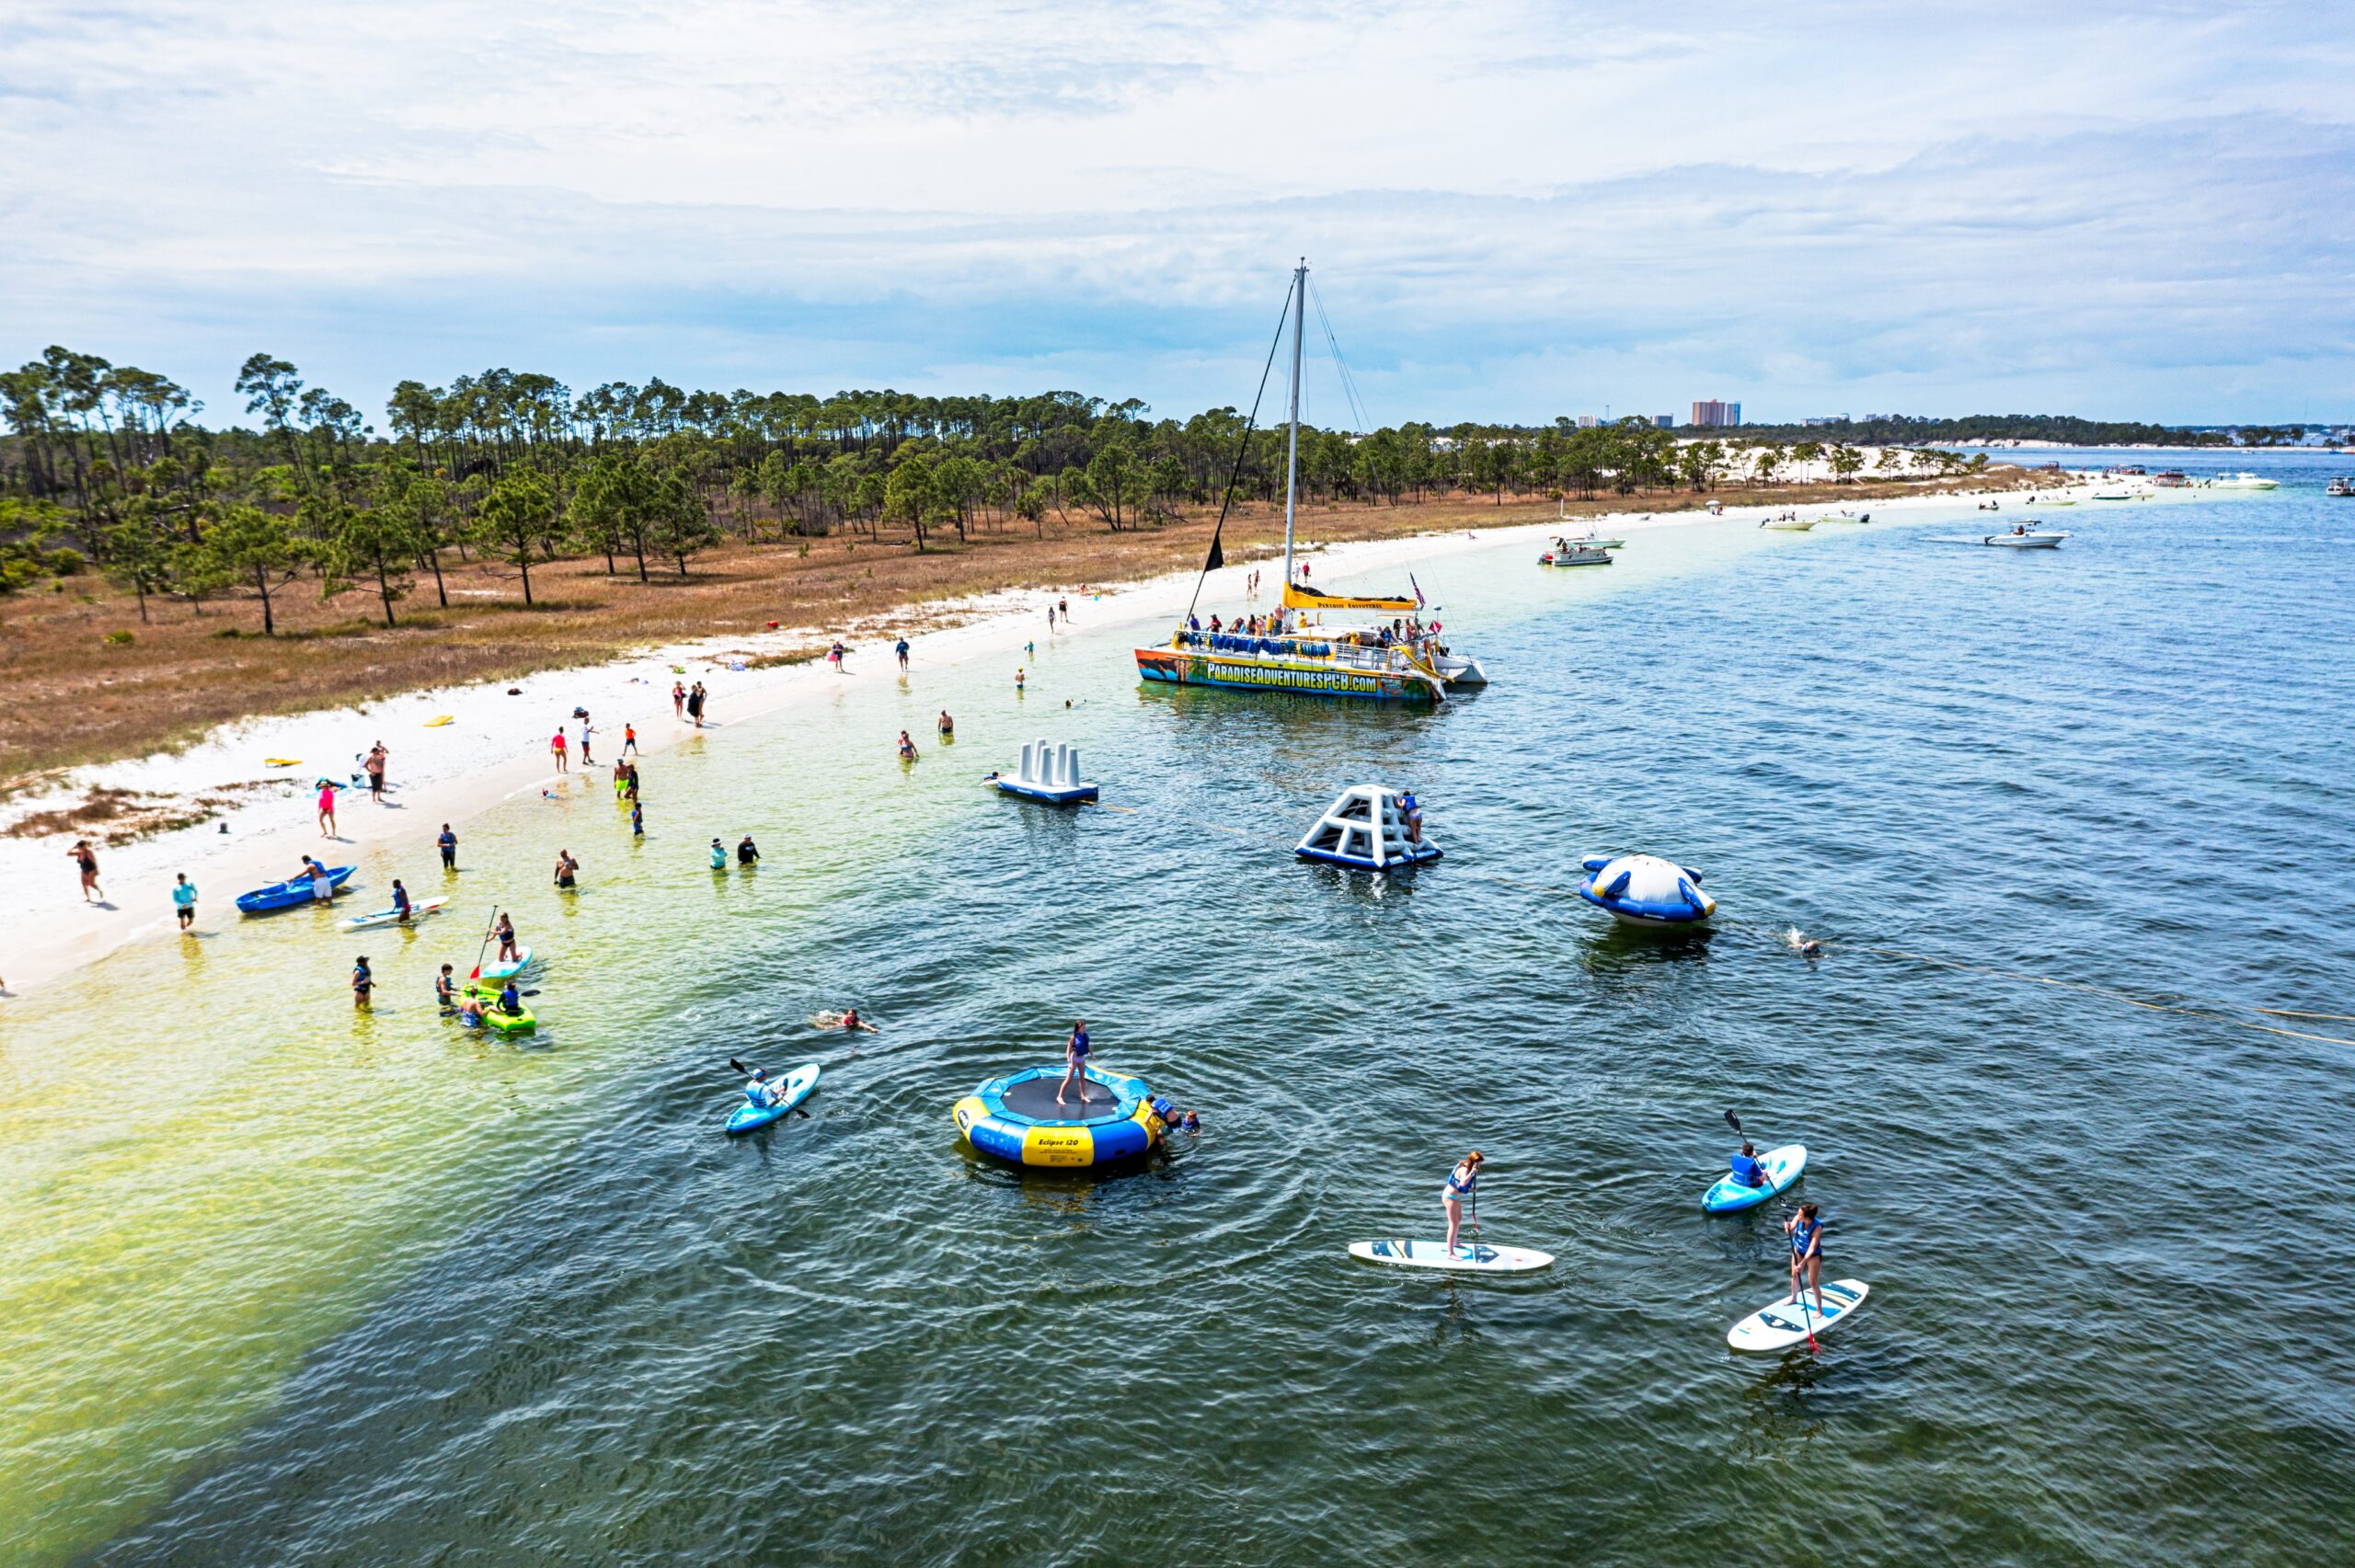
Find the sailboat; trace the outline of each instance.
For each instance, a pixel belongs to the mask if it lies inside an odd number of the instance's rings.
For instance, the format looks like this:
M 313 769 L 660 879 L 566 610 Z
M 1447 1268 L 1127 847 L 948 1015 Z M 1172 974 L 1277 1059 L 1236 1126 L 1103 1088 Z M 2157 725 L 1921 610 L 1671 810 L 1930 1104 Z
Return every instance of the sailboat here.
M 1453 688 L 1486 685 L 1488 678 L 1476 658 L 1453 653 L 1419 620 L 1425 604 L 1419 588 L 1409 596 L 1366 596 L 1320 593 L 1301 583 L 1294 565 L 1302 371 L 1308 268 L 1304 261 L 1294 271 L 1287 311 L 1292 339 L 1289 425 L 1286 461 L 1282 609 L 1272 630 L 1259 635 L 1204 631 L 1182 622 L 1165 643 L 1134 650 L 1141 678 L 1172 684 L 1435 705 L 1445 701 Z M 1325 624 L 1326 612 L 1358 610 L 1385 612 L 1407 621 L 1407 634 L 1400 636 L 1388 624 L 1337 627 Z M 1224 561 L 1216 533 L 1203 576 Z

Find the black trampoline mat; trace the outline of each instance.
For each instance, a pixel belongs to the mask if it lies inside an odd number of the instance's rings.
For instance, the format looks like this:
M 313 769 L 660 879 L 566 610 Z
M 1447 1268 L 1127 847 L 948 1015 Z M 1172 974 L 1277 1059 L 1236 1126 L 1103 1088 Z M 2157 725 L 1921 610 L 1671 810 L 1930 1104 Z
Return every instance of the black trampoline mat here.
M 1104 1084 L 1089 1082 L 1074 1084 L 1067 1092 L 1064 1104 L 1056 1104 L 1056 1092 L 1063 1081 L 1062 1073 L 1053 1076 L 1028 1079 L 1011 1086 L 1001 1096 L 1007 1111 L 1039 1121 L 1074 1121 L 1100 1122 L 1119 1119 L 1120 1094 Z M 1088 1097 L 1084 1106 L 1078 1098 L 1083 1088 Z

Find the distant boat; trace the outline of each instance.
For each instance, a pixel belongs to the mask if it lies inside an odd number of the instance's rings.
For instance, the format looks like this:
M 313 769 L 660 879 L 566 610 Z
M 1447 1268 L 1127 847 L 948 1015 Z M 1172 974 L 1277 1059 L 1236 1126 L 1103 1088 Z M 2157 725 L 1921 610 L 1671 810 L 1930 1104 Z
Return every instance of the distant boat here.
M 1613 558 L 1608 550 L 1598 545 L 1557 538 L 1550 551 L 1541 555 L 1540 564 L 1557 567 L 1612 565 Z
M 2096 491 L 2091 498 L 2097 501 L 2129 501 L 2135 498 L 2134 494 L 2123 489 Z
M 1802 519 L 1786 517 L 1762 521 L 1759 526 L 1763 529 L 1789 532 L 1805 532 L 1812 529 L 1819 520 L 1812 518 Z
M 2211 487 L 2253 490 L 2269 490 L 2278 488 L 2280 481 L 2246 471 L 2235 474 L 2219 476 L 2210 481 Z
M 2344 476 L 2337 476 L 2332 479 L 2326 488 L 2326 495 L 2336 498 L 2347 498 L 2355 497 L 2355 477 Z
M 1981 543 L 1989 546 L 2020 549 L 2053 549 L 2069 535 L 2065 532 L 2038 530 L 2031 524 L 2024 524 L 2010 532 L 1985 536 Z

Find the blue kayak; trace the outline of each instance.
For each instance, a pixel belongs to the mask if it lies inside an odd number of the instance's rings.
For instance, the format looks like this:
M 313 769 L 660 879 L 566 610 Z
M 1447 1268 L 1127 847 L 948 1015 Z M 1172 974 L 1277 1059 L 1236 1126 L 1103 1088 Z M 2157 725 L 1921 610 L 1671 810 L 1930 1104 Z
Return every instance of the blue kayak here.
M 813 1091 L 821 1069 L 814 1062 L 796 1067 L 773 1082 L 779 1084 L 784 1092 L 775 1105 L 757 1109 L 748 1102 L 739 1104 L 728 1118 L 725 1130 L 731 1135 L 752 1131 L 783 1118 Z
M 1753 1188 L 1736 1182 L 1729 1173 L 1719 1179 L 1703 1196 L 1704 1209 L 1713 1213 L 1731 1212 L 1750 1208 L 1787 1189 L 1802 1175 L 1809 1153 L 1803 1145 L 1795 1144 L 1768 1150 L 1756 1157 L 1769 1176 L 1770 1185 Z
M 264 913 L 315 902 L 312 879 L 305 876 L 264 887 L 238 896 L 236 902 L 240 910 L 247 914 Z M 339 891 L 356 868 L 347 865 L 328 869 L 330 887 Z

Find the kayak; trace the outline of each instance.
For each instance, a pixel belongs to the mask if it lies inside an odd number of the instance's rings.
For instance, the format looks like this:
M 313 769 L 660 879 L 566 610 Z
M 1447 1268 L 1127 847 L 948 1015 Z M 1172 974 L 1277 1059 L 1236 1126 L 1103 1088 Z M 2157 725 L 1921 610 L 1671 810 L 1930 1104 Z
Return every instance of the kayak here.
M 237 897 L 235 903 L 246 914 L 258 914 L 316 902 L 312 879 L 305 876 L 260 887 Z M 328 869 L 330 888 L 339 890 L 357 868 L 347 865 Z
M 1819 1338 L 1837 1323 L 1844 1322 L 1867 1299 L 1868 1288 L 1862 1280 L 1851 1279 L 1821 1283 L 1822 1310 L 1815 1310 L 1815 1290 L 1806 1290 L 1804 1305 L 1790 1301 L 1786 1294 L 1736 1323 L 1728 1334 L 1728 1343 L 1737 1350 L 1768 1352 L 1786 1349 L 1808 1341 L 1810 1330 Z
M 381 910 L 348 918 L 339 922 L 339 929 L 352 931 L 403 923 L 398 909 L 387 909 Z M 438 911 L 450 901 L 447 898 L 435 898 L 413 902 L 409 909 L 408 923 L 414 923 Z
M 501 982 L 518 976 L 534 961 L 534 949 L 526 946 L 519 949 L 519 956 L 512 961 L 488 960 L 479 966 L 473 978 L 481 981 Z
M 497 1003 L 500 993 L 499 989 L 470 985 L 466 989 L 468 993 L 482 1000 L 486 1003 L 481 1017 L 481 1026 L 504 1034 L 535 1033 L 536 1023 L 535 1016 L 528 1008 L 519 1007 L 516 1012 L 509 1013 L 500 1009 Z
M 747 1101 L 739 1104 L 726 1119 L 725 1131 L 731 1135 L 748 1132 L 771 1124 L 790 1114 L 813 1090 L 821 1073 L 819 1064 L 804 1063 L 787 1071 L 780 1082 L 784 1092 L 776 1104 L 758 1109 Z
M 1809 1154 L 1804 1145 L 1796 1144 L 1770 1150 L 1757 1158 L 1767 1173 L 1770 1185 L 1764 1187 L 1751 1187 L 1736 1182 L 1729 1173 L 1721 1178 L 1704 1194 L 1703 1207 L 1710 1213 L 1732 1212 L 1751 1208 L 1785 1191 L 1802 1175 Z
M 1348 1251 L 1361 1260 L 1415 1267 L 1470 1272 L 1519 1273 L 1546 1268 L 1553 1261 L 1552 1255 L 1527 1249 L 1461 1242 L 1453 1253 L 1442 1240 L 1424 1239 L 1407 1240 L 1392 1239 L 1350 1242 Z

